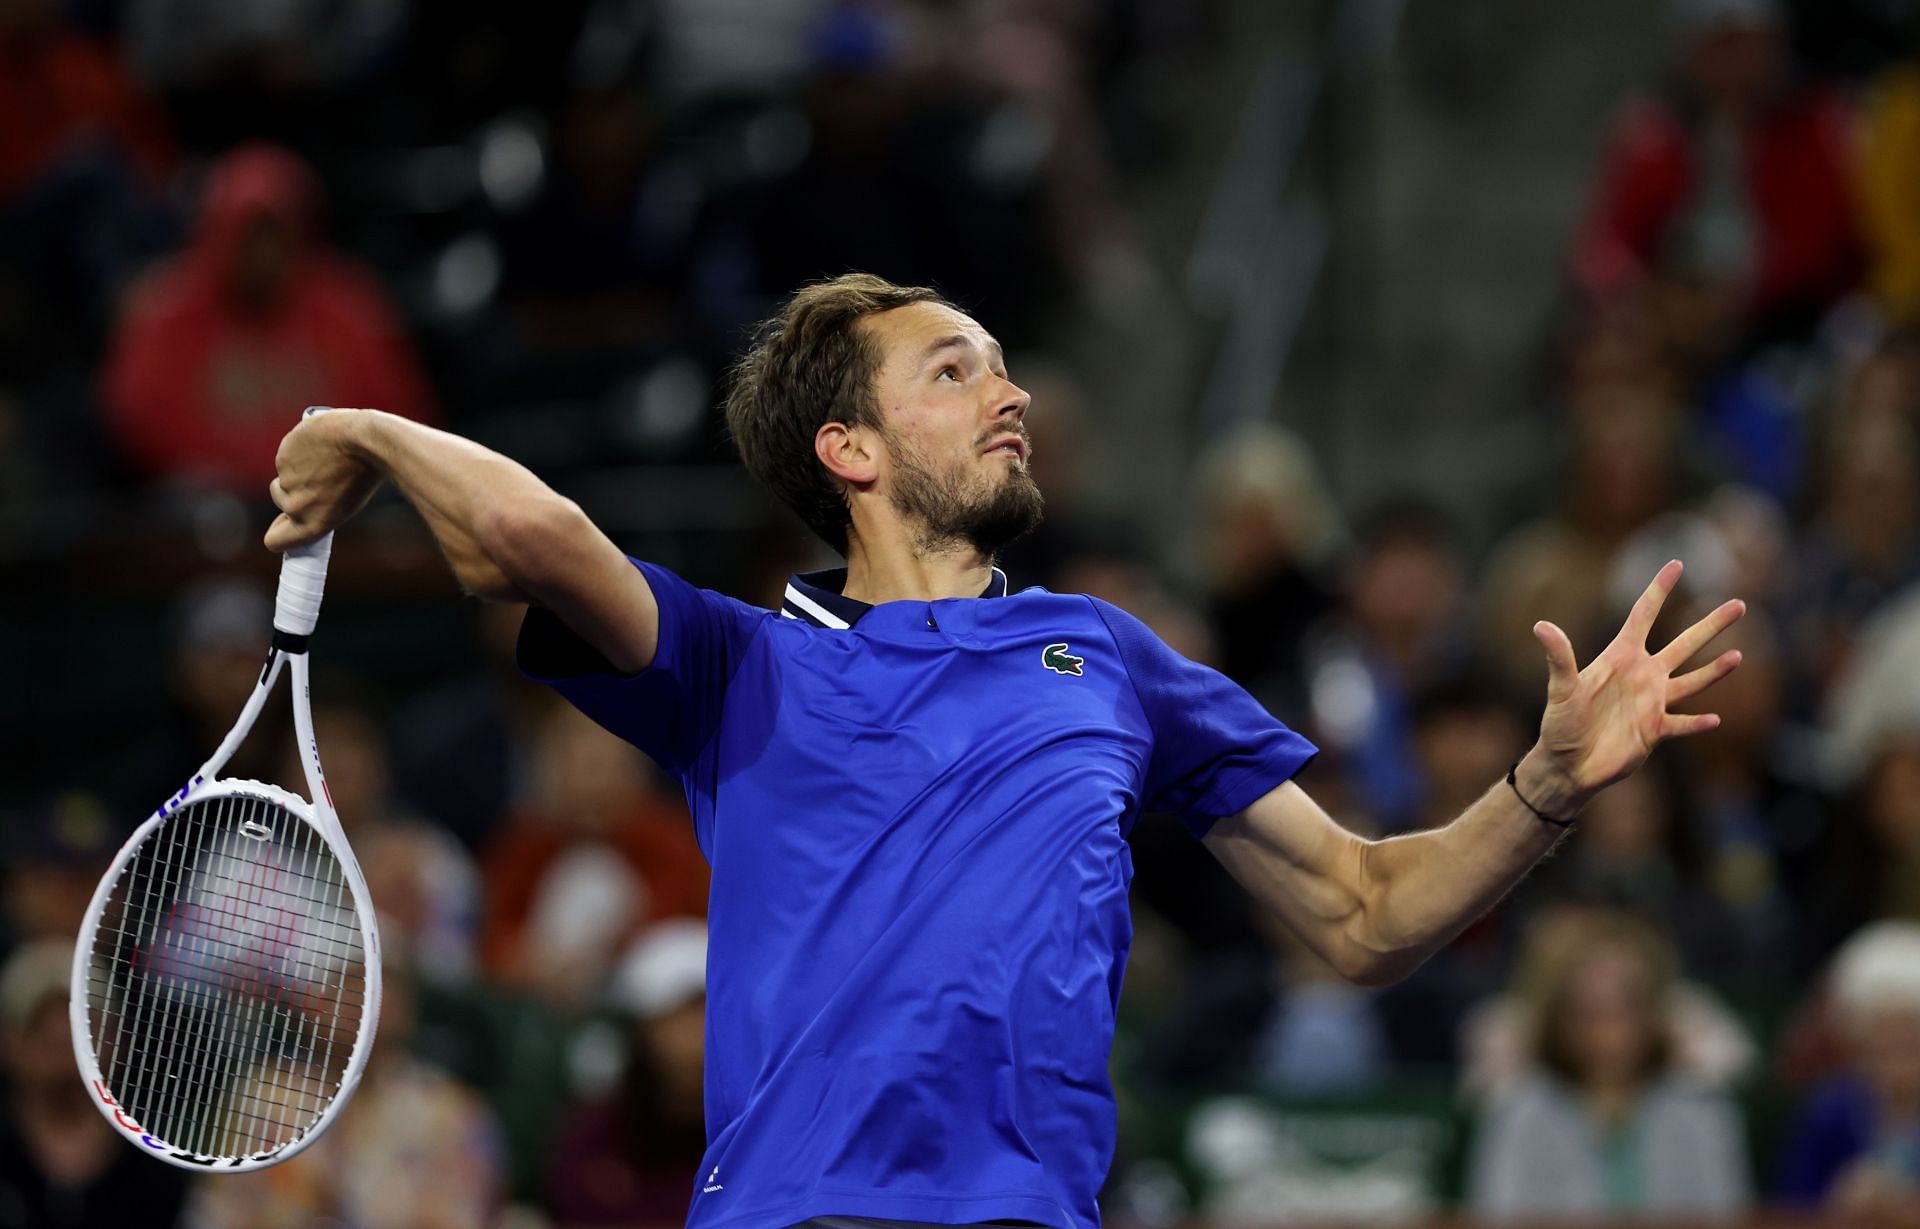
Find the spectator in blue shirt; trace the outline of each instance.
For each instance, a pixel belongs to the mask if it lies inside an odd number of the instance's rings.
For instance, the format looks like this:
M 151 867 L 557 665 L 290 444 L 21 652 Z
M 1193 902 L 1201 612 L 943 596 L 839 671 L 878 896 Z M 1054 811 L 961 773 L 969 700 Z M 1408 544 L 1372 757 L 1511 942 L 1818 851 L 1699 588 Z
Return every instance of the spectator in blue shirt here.
M 1851 1060 L 1847 1068 L 1815 1088 L 1801 1108 L 1782 1161 L 1781 1193 L 1790 1203 L 1864 1217 L 1884 1217 L 1883 1224 L 1912 1223 L 1920 1213 L 1920 924 L 1885 920 L 1862 929 L 1836 955 L 1827 992 L 1836 1017 L 1846 1037 Z
M 1730 601 L 1655 653 L 1644 642 L 1681 565 L 1663 567 L 1613 642 L 1583 671 L 1561 629 L 1539 623 L 1550 682 L 1539 742 L 1449 826 L 1370 842 L 1338 826 L 1291 780 L 1314 750 L 1222 675 L 1177 656 L 1137 619 L 1095 598 L 1010 588 L 994 556 L 1041 518 L 1042 498 L 1028 470 L 1027 393 L 1012 382 L 996 339 L 936 293 L 855 273 L 803 288 L 760 330 L 736 370 L 726 415 L 748 469 L 847 559 L 846 569 L 794 577 L 778 612 L 756 609 L 624 556 L 578 509 L 512 461 L 466 441 L 377 411 L 315 415 L 283 441 L 268 546 L 282 550 L 335 528 L 387 478 L 421 511 L 468 591 L 533 605 L 519 643 L 521 665 L 680 779 L 711 874 L 706 1095 L 708 1146 L 688 1218 L 696 1228 L 1009 1223 L 1090 1229 L 1114 1146 L 1115 1104 L 1106 1069 L 1130 932 L 1128 830 L 1142 809 L 1172 812 L 1309 949 L 1349 980 L 1380 984 L 1403 976 L 1502 896 L 1552 846 L 1591 794 L 1631 772 L 1660 740 L 1713 728 L 1715 717 L 1669 712 L 1737 665 L 1737 653 L 1674 676 L 1744 609 Z

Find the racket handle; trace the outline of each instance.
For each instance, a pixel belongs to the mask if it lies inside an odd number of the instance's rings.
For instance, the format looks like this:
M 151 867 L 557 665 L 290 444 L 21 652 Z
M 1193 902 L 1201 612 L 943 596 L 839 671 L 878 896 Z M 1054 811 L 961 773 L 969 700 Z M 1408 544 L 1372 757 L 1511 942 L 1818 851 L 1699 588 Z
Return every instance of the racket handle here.
M 329 533 L 308 545 L 291 548 L 284 552 L 275 606 L 274 628 L 278 632 L 297 637 L 308 637 L 315 628 L 323 595 L 333 536 Z M 313 406 L 304 410 L 303 419 L 325 412 L 329 407 Z
M 329 533 L 310 544 L 289 549 L 284 553 L 275 605 L 274 627 L 276 631 L 299 637 L 309 636 L 315 628 L 323 595 L 333 535 Z

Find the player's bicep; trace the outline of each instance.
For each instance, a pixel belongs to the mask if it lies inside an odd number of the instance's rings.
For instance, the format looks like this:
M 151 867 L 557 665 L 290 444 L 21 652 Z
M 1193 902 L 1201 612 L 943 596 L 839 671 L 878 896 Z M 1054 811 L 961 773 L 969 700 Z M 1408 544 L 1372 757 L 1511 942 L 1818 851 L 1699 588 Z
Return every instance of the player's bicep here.
M 607 666 L 621 674 L 635 674 L 651 665 L 659 641 L 660 611 L 656 596 L 642 571 L 571 501 L 560 501 L 542 512 L 544 523 L 523 529 L 525 556 L 515 569 L 519 587 L 531 602 L 549 611 L 603 658 Z
M 660 611 L 646 577 L 613 548 L 613 562 L 608 566 L 583 572 L 577 584 L 548 592 L 533 592 L 528 595 L 554 614 L 585 642 L 593 647 L 617 673 L 634 674 L 651 666 L 659 641 Z
M 1355 950 L 1357 925 L 1365 907 L 1366 841 L 1338 825 L 1298 784 L 1288 781 L 1267 792 L 1242 812 L 1214 823 L 1203 838 L 1203 843 L 1260 905 L 1277 913 L 1309 947 L 1344 973 L 1364 954 Z
M 762 628 L 774 617 L 770 612 L 694 586 L 662 566 L 622 558 L 621 564 L 637 581 L 637 591 L 570 590 L 554 604 L 530 607 L 517 644 L 518 665 L 527 676 L 552 686 L 599 724 L 650 754 L 665 770 L 677 775 L 687 771 L 717 729 L 732 678 Z M 616 623 L 623 618 L 643 623 L 644 641 Z

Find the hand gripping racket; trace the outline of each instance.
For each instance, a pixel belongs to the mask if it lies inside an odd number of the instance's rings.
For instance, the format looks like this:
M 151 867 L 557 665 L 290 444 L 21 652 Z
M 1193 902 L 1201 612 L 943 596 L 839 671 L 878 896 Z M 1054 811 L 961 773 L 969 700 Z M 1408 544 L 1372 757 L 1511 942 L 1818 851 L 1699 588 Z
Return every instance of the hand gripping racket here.
M 131 835 L 92 895 L 72 970 L 70 1017 L 76 1059 L 96 1105 L 119 1132 L 156 1158 L 187 1168 L 238 1173 L 285 1161 L 314 1141 L 340 1113 L 361 1077 L 374 1039 L 381 992 L 378 934 L 367 888 L 330 800 L 313 735 L 309 693 L 308 639 L 317 621 L 331 545 L 331 534 L 283 556 L 270 652 L 257 684 L 232 730 L 198 772 Z M 311 802 L 262 782 L 218 779 L 219 773 L 251 728 L 289 662 L 296 734 Z

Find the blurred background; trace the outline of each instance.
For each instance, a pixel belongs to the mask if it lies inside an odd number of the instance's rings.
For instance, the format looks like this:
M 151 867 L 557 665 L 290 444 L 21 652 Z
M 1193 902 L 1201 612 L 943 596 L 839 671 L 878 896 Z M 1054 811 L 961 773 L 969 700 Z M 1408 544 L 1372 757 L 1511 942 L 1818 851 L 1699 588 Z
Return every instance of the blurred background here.
M 1349 826 L 1380 835 L 1445 823 L 1531 742 L 1545 677 L 1530 623 L 1552 617 L 1591 655 L 1661 561 L 1688 561 L 1671 624 L 1742 595 L 1744 668 L 1712 695 L 1722 729 L 1670 748 L 1588 810 L 1578 834 L 1499 909 L 1399 987 L 1346 987 L 1248 903 L 1179 826 L 1149 815 L 1134 831 L 1136 941 L 1113 1064 L 1123 1132 L 1103 1206 L 1112 1226 L 1669 1221 L 1920 1224 L 1920 0 L 544 0 L 0 0 L 0 1226 L 649 1227 L 681 1222 L 700 1152 L 705 873 L 676 791 L 642 759 L 514 673 L 515 610 L 461 599 L 414 514 L 385 499 L 339 534 L 313 700 L 333 792 L 386 920 L 389 998 L 373 1067 L 349 1116 L 296 1163 L 196 1187 L 113 1138 L 74 1079 L 63 1018 L 66 960 L 92 885 L 124 833 L 183 781 L 231 721 L 262 659 L 275 561 L 259 546 L 275 442 L 307 403 L 382 406 L 506 450 L 580 503 L 624 548 L 726 592 L 772 605 L 787 573 L 826 561 L 738 469 L 716 418 L 717 390 L 748 326 L 802 280 L 855 268 L 941 287 L 1000 336 L 1026 389 L 1048 524 L 1003 560 L 1016 584 L 1095 593 L 1137 613 L 1183 653 L 1222 668 L 1325 749 L 1302 783 Z M 263 720 L 235 773 L 298 784 L 289 732 Z

